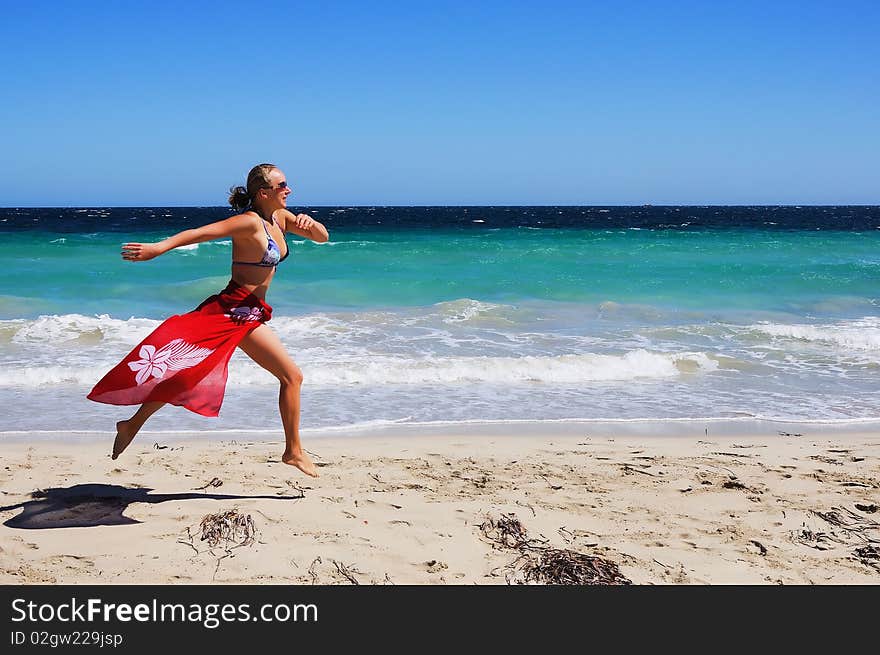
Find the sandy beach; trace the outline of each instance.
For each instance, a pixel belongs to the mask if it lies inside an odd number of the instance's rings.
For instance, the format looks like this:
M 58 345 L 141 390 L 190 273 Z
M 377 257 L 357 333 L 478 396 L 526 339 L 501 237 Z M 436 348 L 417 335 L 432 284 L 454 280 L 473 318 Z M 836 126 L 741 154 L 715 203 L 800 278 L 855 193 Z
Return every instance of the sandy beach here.
M 379 434 L 309 438 L 304 442 L 319 466 L 320 478 L 314 480 L 279 462 L 280 438 L 274 435 L 221 434 L 206 438 L 179 438 L 142 434 L 117 462 L 109 458 L 112 437 L 12 439 L 0 444 L 0 582 L 7 584 L 95 583 L 100 584 L 508 584 L 528 581 L 527 563 L 547 552 L 591 559 L 619 571 L 618 581 L 644 584 L 878 584 L 880 574 L 880 434 L 869 431 L 848 433 L 761 431 L 748 434 L 621 434 L 578 426 L 556 431 L 501 425 L 488 434 L 465 429 L 383 431 Z M 523 530 L 517 540 L 498 532 L 502 524 Z

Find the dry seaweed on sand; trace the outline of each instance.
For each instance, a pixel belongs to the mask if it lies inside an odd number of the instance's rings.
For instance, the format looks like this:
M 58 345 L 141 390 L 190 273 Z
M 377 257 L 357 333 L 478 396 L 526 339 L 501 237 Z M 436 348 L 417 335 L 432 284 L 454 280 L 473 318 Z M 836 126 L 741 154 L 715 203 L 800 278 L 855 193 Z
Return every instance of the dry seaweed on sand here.
M 207 515 L 200 521 L 201 541 L 207 541 L 210 547 L 216 547 L 222 544 L 226 548 L 237 547 L 250 545 L 255 542 L 256 530 L 255 525 L 250 515 L 240 514 L 236 508 L 225 512 Z
M 621 573 L 616 563 L 602 558 L 565 549 L 557 549 L 548 547 L 538 551 L 524 554 L 516 567 L 517 573 L 513 580 L 525 584 L 572 585 L 628 585 L 632 582 Z
M 862 563 L 874 569 L 880 574 L 880 547 L 870 545 L 854 549 L 853 556 Z
M 793 534 L 793 541 L 820 550 L 830 550 L 838 546 L 864 544 L 869 548 L 874 544 L 880 544 L 880 524 L 867 517 L 862 516 L 844 507 L 835 507 L 826 512 L 810 510 L 811 513 L 833 527 L 829 532 L 820 531 L 814 532 L 805 526 Z
M 823 532 L 815 532 L 805 527 L 800 528 L 802 529 L 792 532 L 792 540 L 796 543 L 813 548 L 820 551 L 831 550 L 844 542 L 833 535 Z
M 194 490 L 204 490 L 210 487 L 215 487 L 213 488 L 219 487 L 223 485 L 223 481 L 217 477 L 213 477 L 209 482 L 200 487 L 195 487 Z
M 358 580 L 354 576 L 352 572 L 355 569 L 350 569 L 342 563 L 332 559 L 332 561 L 338 573 L 349 581 L 352 585 L 359 585 Z
M 529 538 L 526 529 L 514 514 L 506 514 L 495 520 L 490 517 L 480 525 L 481 533 L 497 548 L 517 551 L 520 555 L 509 566 L 510 572 L 506 577 L 508 584 L 585 585 L 628 585 L 632 582 L 621 573 L 616 563 L 597 556 L 566 549 L 558 549 L 547 545 L 546 541 Z
M 533 542 L 540 543 L 528 537 L 526 529 L 514 514 L 510 513 L 502 516 L 496 520 L 489 517 L 480 525 L 481 532 L 496 548 L 505 548 L 518 549 L 535 547 Z
M 233 549 L 244 546 L 252 545 L 256 539 L 256 527 L 252 518 L 249 514 L 240 514 L 236 508 L 228 511 L 204 516 L 201 521 L 199 527 L 201 535 L 200 540 L 208 543 L 208 552 L 217 557 L 214 575 L 215 579 L 223 559 L 233 556 Z M 193 542 L 195 535 L 191 527 L 186 527 L 186 539 L 179 538 L 177 542 L 191 547 L 199 557 L 204 551 L 200 551 Z M 218 557 L 212 549 L 221 545 L 225 553 Z
M 836 507 L 827 512 L 812 511 L 812 513 L 844 533 L 844 540 L 850 539 L 869 544 L 880 544 L 880 523 L 858 514 L 844 507 Z

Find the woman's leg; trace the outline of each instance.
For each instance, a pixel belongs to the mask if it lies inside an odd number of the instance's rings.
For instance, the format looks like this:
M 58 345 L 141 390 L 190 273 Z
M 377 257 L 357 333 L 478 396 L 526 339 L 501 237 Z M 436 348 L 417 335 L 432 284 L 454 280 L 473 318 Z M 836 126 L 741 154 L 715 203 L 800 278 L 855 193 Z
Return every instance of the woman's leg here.
M 163 402 L 148 402 L 141 405 L 137 411 L 130 419 L 117 422 L 116 426 L 117 432 L 113 447 L 112 456 L 114 460 L 124 451 L 134 438 L 149 417 L 166 404 Z
M 282 458 L 282 462 L 295 466 L 308 475 L 318 477 L 316 467 L 302 448 L 299 435 L 300 403 L 300 391 L 303 378 L 301 371 L 287 353 L 279 338 L 267 325 L 263 324 L 254 329 L 248 336 L 243 339 L 239 346 L 255 362 L 274 375 L 280 381 L 279 408 L 285 433 L 286 446 Z

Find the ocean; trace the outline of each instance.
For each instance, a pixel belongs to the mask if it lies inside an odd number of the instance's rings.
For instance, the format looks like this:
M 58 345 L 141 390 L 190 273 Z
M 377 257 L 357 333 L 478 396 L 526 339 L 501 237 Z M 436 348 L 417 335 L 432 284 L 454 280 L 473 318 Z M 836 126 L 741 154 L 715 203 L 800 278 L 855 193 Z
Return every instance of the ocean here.
M 516 421 L 758 420 L 835 424 L 880 422 L 880 207 L 326 207 L 302 208 L 327 226 L 331 241 L 321 245 L 290 236 L 291 257 L 281 265 L 266 300 L 275 310 L 270 323 L 304 373 L 302 428 L 347 431 L 393 424 Z M 231 243 L 223 240 L 185 247 L 146 263 L 127 263 L 118 256 L 122 242 L 159 240 L 180 230 L 228 217 L 232 211 L 223 207 L 176 208 L 0 208 L 0 433 L 107 431 L 134 409 L 92 403 L 84 397 L 94 383 L 167 316 L 187 311 L 227 285 Z M 238 352 L 233 358 L 221 417 L 205 418 L 175 407 L 164 408 L 144 429 L 166 433 L 280 430 L 275 379 Z

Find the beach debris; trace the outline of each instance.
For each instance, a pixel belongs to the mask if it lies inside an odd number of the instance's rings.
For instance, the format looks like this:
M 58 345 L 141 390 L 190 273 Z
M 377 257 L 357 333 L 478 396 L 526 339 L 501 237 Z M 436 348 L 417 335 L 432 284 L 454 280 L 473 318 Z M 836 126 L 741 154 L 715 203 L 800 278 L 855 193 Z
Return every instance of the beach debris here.
M 314 461 L 315 467 L 325 467 L 330 466 L 330 462 L 324 461 L 324 458 L 317 454 L 305 448 L 305 452 L 310 456 L 311 456 Z
M 250 514 L 241 514 L 236 508 L 228 511 L 207 515 L 200 521 L 201 541 L 207 541 L 209 546 L 213 548 L 222 544 L 227 551 L 233 548 L 251 545 L 255 542 L 256 528 Z
M 351 584 L 355 585 L 359 585 L 359 583 L 352 573 L 352 569 L 350 569 L 343 564 L 335 560 L 331 560 L 336 568 L 337 572 L 348 580 Z M 354 570 L 356 572 L 360 572 L 355 570 Z
M 822 551 L 831 550 L 837 546 L 832 542 L 838 541 L 828 534 L 823 532 L 816 533 L 805 527 L 792 533 L 792 538 L 794 542 Z
M 445 569 L 448 569 L 448 565 L 444 562 L 436 560 L 425 561 L 424 563 L 429 573 L 438 573 Z
M 251 516 L 239 513 L 237 509 L 204 516 L 199 524 L 200 534 L 200 541 L 208 543 L 207 551 L 217 558 L 212 580 L 216 578 L 222 560 L 233 556 L 233 549 L 252 545 L 256 539 L 256 528 Z M 195 552 L 197 556 L 203 554 L 194 543 L 195 536 L 191 527 L 186 527 L 186 539 L 178 538 L 177 542 L 191 547 Z M 223 546 L 223 554 L 218 557 L 212 549 Z
M 317 556 L 312 561 L 308 569 L 308 574 L 311 579 L 311 584 L 334 584 L 345 581 L 353 585 L 359 585 L 360 583 L 354 574 L 364 575 L 353 565 L 347 565 L 340 561 L 330 558 L 325 563 L 321 556 Z M 374 579 L 371 583 L 375 583 Z
M 615 563 L 598 557 L 566 549 L 559 549 L 547 547 L 535 553 L 524 553 L 519 558 L 525 561 L 519 566 L 523 584 L 531 583 L 557 585 L 628 585 L 632 582 L 623 575 Z
M 813 455 L 807 457 L 810 459 L 828 464 L 837 465 L 842 465 L 842 462 L 834 458 L 829 457 L 821 455 Z
M 656 477 L 656 474 L 643 470 L 636 468 L 632 465 L 625 463 L 621 465 L 621 469 L 624 474 L 641 473 L 652 477 Z M 651 466 L 649 465 L 641 465 L 644 466 Z
M 203 490 L 209 487 L 217 488 L 216 487 L 222 486 L 223 482 L 220 478 L 214 477 L 209 482 L 204 485 L 200 487 L 196 487 L 195 490 Z
M 305 498 L 305 489 L 311 489 L 311 487 L 307 487 L 303 488 L 297 483 L 290 480 L 285 480 L 285 484 L 290 487 L 294 489 L 300 493 L 300 498 Z
M 681 478 L 672 482 L 671 485 L 673 488 L 682 493 L 686 493 L 693 490 L 693 486 L 690 480 L 685 478 Z
M 507 566 L 508 572 L 505 577 L 508 584 L 583 585 L 628 585 L 632 582 L 621 573 L 616 563 L 598 556 L 582 553 L 568 549 L 558 549 L 548 545 L 546 540 L 530 538 L 526 529 L 513 513 L 507 513 L 496 519 L 489 517 L 480 525 L 481 534 L 496 548 L 517 551 L 518 557 Z
M 186 528 L 187 540 L 180 538 L 176 542 L 186 545 L 190 546 L 195 552 L 197 556 L 200 552 L 193 542 L 193 536 L 191 532 L 191 527 Z
M 321 557 L 319 556 L 314 559 L 310 565 L 308 572 L 312 579 L 312 584 L 317 584 L 319 577 L 315 570 L 315 565 L 322 563 Z
M 779 432 L 777 433 L 781 436 L 788 437 L 801 437 L 804 435 L 801 433 L 793 433 L 783 432 Z
M 560 535 L 565 541 L 566 543 L 570 543 L 574 540 L 574 535 L 571 531 L 567 530 L 565 526 L 561 526 L 557 531 Z
M 157 442 L 155 442 L 154 445 L 154 449 L 160 450 L 162 449 L 166 449 L 169 447 L 166 445 L 161 445 Z
M 812 509 L 812 513 L 837 528 L 848 536 L 866 543 L 880 543 L 880 523 L 860 515 L 844 507 L 837 507 L 827 512 L 819 512 Z
M 749 540 L 749 544 L 753 545 L 758 548 L 760 556 L 765 556 L 768 552 L 766 547 L 763 544 L 756 540 Z
M 855 505 L 856 509 L 866 513 L 873 513 L 877 512 L 880 507 L 875 504 L 871 504 L 865 505 L 856 503 Z
M 502 515 L 497 521 L 488 516 L 486 521 L 480 525 L 480 529 L 485 537 L 491 541 L 494 545 L 499 547 L 516 549 L 520 548 L 529 541 L 526 530 L 514 513 L 508 513 L 510 514 Z
M 855 548 L 853 554 L 855 559 L 879 572 L 880 572 L 880 547 L 871 545 Z
M 811 510 L 811 514 L 821 519 L 834 528 L 829 532 L 813 532 L 805 527 L 793 534 L 794 541 L 820 550 L 829 550 L 836 547 L 858 545 L 863 548 L 876 548 L 880 543 L 880 523 L 856 513 L 844 507 L 835 507 L 826 512 Z M 864 551 L 868 553 L 873 551 Z
M 551 490 L 560 490 L 564 487 L 562 485 L 558 485 L 551 483 L 547 476 L 544 474 L 539 474 L 539 477 L 543 478 L 544 480 L 548 485 Z

